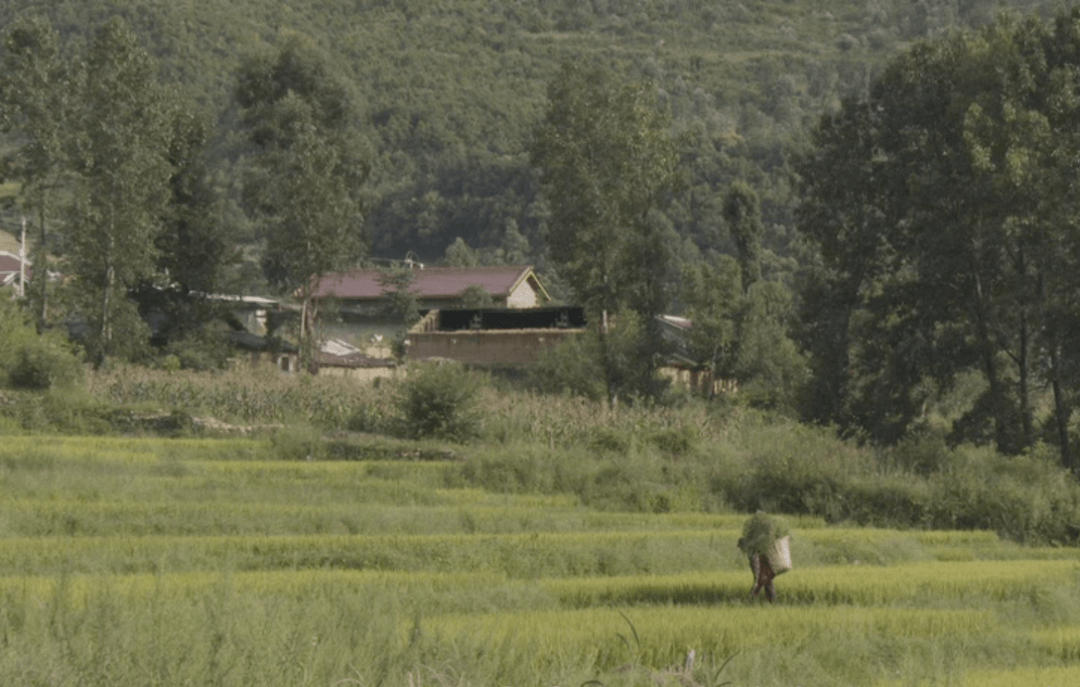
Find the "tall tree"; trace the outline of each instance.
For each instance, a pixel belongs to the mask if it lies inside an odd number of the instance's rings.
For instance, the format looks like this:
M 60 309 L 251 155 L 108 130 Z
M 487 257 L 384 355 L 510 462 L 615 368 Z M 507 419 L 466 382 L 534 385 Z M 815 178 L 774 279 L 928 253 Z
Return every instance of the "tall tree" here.
M 262 222 L 266 245 L 263 263 L 269 281 L 285 292 L 297 294 L 302 304 L 300 331 L 301 354 L 308 368 L 314 359 L 314 289 L 323 274 L 354 263 L 365 254 L 367 243 L 363 230 L 363 208 L 361 192 L 369 171 L 352 93 L 346 81 L 332 69 L 330 60 L 306 41 L 295 35 L 285 38 L 275 52 L 248 58 L 240 69 L 236 93 L 247 132 L 258 153 L 257 167 L 245 187 L 247 206 L 254 219 Z
M 610 402 L 614 403 L 622 389 L 621 379 L 647 380 L 659 365 L 656 317 L 662 307 L 672 267 L 670 234 L 665 222 L 654 214 L 666 202 L 677 181 L 678 152 L 669 132 L 670 124 L 657 105 L 655 88 L 646 83 L 622 83 L 610 70 L 567 62 L 548 88 L 549 108 L 537 131 L 531 153 L 551 209 L 547 239 L 548 253 L 582 305 L 600 325 L 601 348 Z M 634 313 L 643 337 L 649 340 L 633 366 L 645 374 L 629 376 L 618 368 L 619 357 L 608 344 L 608 317 L 623 310 Z M 627 389 L 644 393 L 648 389 Z
M 734 377 L 738 351 L 738 337 L 740 314 L 744 296 L 739 265 L 735 259 L 728 256 L 721 256 L 716 267 L 703 261 L 683 267 L 681 300 L 685 305 L 685 315 L 692 323 L 688 336 L 688 352 L 691 358 L 704 366 L 717 379 Z M 710 388 L 708 395 L 713 395 Z
M 169 200 L 169 179 L 173 171 L 168 158 L 170 136 L 169 125 L 172 98 L 158 83 L 156 65 L 123 20 L 116 17 L 96 32 L 76 89 L 80 103 L 75 116 L 74 170 L 77 178 L 69 238 L 68 267 L 78 281 L 82 309 L 91 324 L 87 345 L 92 359 L 99 364 L 108 356 L 130 352 L 128 347 L 145 338 L 139 333 L 142 326 L 127 293 L 154 270 L 157 251 L 155 244 Z
M 860 336 L 858 315 L 867 292 L 887 267 L 889 256 L 889 228 L 881 198 L 887 188 L 883 175 L 884 160 L 875 156 L 876 138 L 878 127 L 877 114 L 868 103 L 847 99 L 839 111 L 825 115 L 814 132 L 811 147 L 797 160 L 799 204 L 796 217 L 799 229 L 808 242 L 816 248 L 817 260 L 804 262 L 800 282 L 800 319 L 797 334 L 801 346 L 809 352 L 812 375 L 804 416 L 813 421 L 836 423 L 842 427 L 852 426 L 855 345 Z
M 761 239 L 764 232 L 761 216 L 760 200 L 753 188 L 743 181 L 737 181 L 732 184 L 724 198 L 723 214 L 736 249 L 737 258 L 741 267 L 743 290 L 748 292 L 750 287 L 761 278 Z
M 45 327 L 48 316 L 48 224 L 56 209 L 56 190 L 67 169 L 65 138 L 70 126 L 71 105 L 68 67 L 61 55 L 57 33 L 46 19 L 22 14 L 3 33 L 0 66 L 0 131 L 13 135 L 17 145 L 1 161 L 3 178 L 17 180 L 21 186 L 21 200 L 25 208 L 36 217 L 37 237 L 31 258 L 38 267 L 38 276 L 33 282 L 39 332 Z
M 916 417 L 928 388 L 946 389 L 962 371 L 978 371 L 985 383 L 985 393 L 957 426 L 957 438 L 993 440 L 1001 451 L 1016 452 L 1036 441 L 1032 393 L 1044 381 L 1054 386 L 1058 435 L 1064 462 L 1069 463 L 1067 428 L 1070 409 L 1063 386 L 1069 361 L 1062 334 L 1073 320 L 1061 305 L 1078 297 L 1073 246 L 1080 238 L 1080 214 L 1075 192 L 1080 140 L 1080 108 L 1074 92 L 1080 52 L 1075 28 L 1080 10 L 1059 15 L 1054 25 L 1007 16 L 975 33 L 962 33 L 918 45 L 896 59 L 875 83 L 866 103 L 851 103 L 819 128 L 816 149 L 801 162 L 803 202 L 799 225 L 822 256 L 817 303 L 832 302 L 818 311 L 841 313 L 843 352 L 822 366 L 824 346 L 817 347 L 818 373 L 829 368 L 835 380 L 848 378 L 852 383 L 832 385 L 846 397 L 840 405 L 861 410 L 847 418 L 879 438 L 897 438 Z
M 222 315 L 220 305 L 210 296 L 224 292 L 234 293 L 231 270 L 239 261 L 234 229 L 222 218 L 222 197 L 211 181 L 207 152 L 210 129 L 206 119 L 191 108 L 178 106 L 170 112 L 168 158 L 171 169 L 168 186 L 169 200 L 159 231 L 154 239 L 157 252 L 155 273 L 145 276 L 134 295 L 143 319 L 160 314 L 163 324 L 154 331 L 157 344 L 184 348 L 207 332 L 208 324 Z

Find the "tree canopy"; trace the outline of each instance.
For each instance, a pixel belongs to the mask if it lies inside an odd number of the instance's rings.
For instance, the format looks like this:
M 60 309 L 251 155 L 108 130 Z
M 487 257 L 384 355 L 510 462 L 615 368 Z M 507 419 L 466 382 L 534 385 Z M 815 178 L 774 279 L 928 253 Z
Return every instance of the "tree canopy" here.
M 848 101 L 840 112 L 823 120 L 812 151 L 801 160 L 800 228 L 819 250 L 820 267 L 810 278 L 805 312 L 807 340 L 814 352 L 820 396 L 836 400 L 823 416 L 893 441 L 918 422 L 927 399 L 950 390 L 960 376 L 970 372 L 982 378 L 982 393 L 953 426 L 953 440 L 993 441 L 1002 451 L 1018 452 L 1043 439 L 1059 443 L 1066 462 L 1072 463 L 1067 432 L 1078 351 L 1066 332 L 1075 331 L 1078 288 L 1080 209 L 1076 200 L 1080 146 L 1080 101 L 1075 90 L 1080 66 L 1080 9 L 1060 14 L 1052 24 L 1007 15 L 983 29 L 920 43 L 893 61 L 872 86 L 867 99 Z M 1046 385 L 1052 389 L 1055 410 L 1046 418 L 1036 418 L 1034 394 Z M 1041 432 L 1041 421 L 1056 431 Z
M 300 329 L 301 355 L 310 364 L 314 352 L 311 324 L 314 320 L 312 293 L 320 278 L 331 270 L 355 264 L 366 252 L 362 191 L 369 169 L 359 131 L 354 100 L 346 81 L 334 72 L 325 55 L 300 36 L 288 36 L 277 50 L 248 58 L 239 71 L 237 93 L 242 122 L 255 149 L 258 161 L 244 187 L 248 209 L 261 225 L 266 244 L 262 263 L 269 281 L 286 293 L 297 292 L 303 304 Z
M 672 234 L 658 214 L 677 185 L 678 152 L 666 118 L 655 102 L 655 88 L 646 83 L 623 83 L 604 68 L 567 63 L 549 88 L 550 107 L 537 132 L 532 153 L 551 212 L 547 236 L 550 256 L 571 288 L 576 299 L 600 325 L 601 336 L 607 336 L 608 317 L 632 312 L 638 317 L 645 353 L 631 365 L 645 373 L 635 385 L 638 392 L 657 366 L 656 355 L 661 347 L 654 318 L 666 307 L 673 275 Z M 611 398 L 618 394 L 616 378 L 625 376 L 614 369 L 614 355 L 604 355 Z

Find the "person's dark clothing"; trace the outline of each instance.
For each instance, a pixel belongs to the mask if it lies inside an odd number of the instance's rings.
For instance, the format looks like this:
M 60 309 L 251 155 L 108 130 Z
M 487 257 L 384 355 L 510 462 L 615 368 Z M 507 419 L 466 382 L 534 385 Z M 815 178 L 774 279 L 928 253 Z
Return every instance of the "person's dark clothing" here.
M 768 599 L 771 602 L 775 600 L 776 596 L 774 581 L 776 575 L 772 569 L 768 561 L 766 556 L 759 554 L 754 554 L 749 557 L 751 569 L 755 578 L 755 585 L 752 590 L 752 595 L 757 596 L 760 591 L 764 588 Z

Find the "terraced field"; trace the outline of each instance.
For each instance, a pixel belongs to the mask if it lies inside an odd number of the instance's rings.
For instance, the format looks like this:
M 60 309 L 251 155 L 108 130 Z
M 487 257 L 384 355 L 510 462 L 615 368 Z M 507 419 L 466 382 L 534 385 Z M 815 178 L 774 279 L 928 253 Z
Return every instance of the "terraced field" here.
M 0 459 L 0 685 L 583 685 L 854 685 L 1080 685 L 1080 550 L 1018 547 L 985 532 L 925 532 L 827 527 L 822 521 L 792 518 L 794 570 L 778 579 L 779 601 L 773 606 L 749 599 L 750 573 L 735 544 L 746 515 L 687 512 L 656 515 L 589 511 L 566 497 L 488 493 L 466 482 L 462 461 L 392 462 L 273 461 L 267 444 L 257 441 L 1 437 Z

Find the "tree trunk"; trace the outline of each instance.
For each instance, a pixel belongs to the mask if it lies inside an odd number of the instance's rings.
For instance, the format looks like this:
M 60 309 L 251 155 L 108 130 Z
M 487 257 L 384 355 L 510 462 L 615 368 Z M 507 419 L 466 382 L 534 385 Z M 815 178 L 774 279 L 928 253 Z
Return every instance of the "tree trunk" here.
M 48 304 L 48 279 L 45 248 L 47 235 L 46 226 L 46 195 L 43 190 L 38 209 L 39 238 L 37 254 L 38 265 L 37 278 L 40 283 L 40 300 L 37 321 L 37 330 L 39 334 L 43 333 L 47 324 Z
M 111 338 L 111 323 L 109 315 L 110 302 L 114 279 L 115 271 L 110 259 L 106 270 L 102 298 L 102 306 L 101 325 L 99 333 L 99 350 L 97 355 L 96 366 L 101 367 L 105 362 L 109 342 Z
M 994 426 L 995 442 L 999 451 L 1008 454 L 1007 427 L 1007 420 L 1003 406 L 1004 399 L 995 356 L 996 351 L 990 335 L 989 317 L 979 274 L 977 268 L 973 272 L 975 278 L 976 294 L 975 308 L 976 312 L 977 332 L 984 370 L 989 389 Z
M 1072 465 L 1069 437 L 1069 419 L 1071 412 L 1067 402 L 1061 379 L 1061 355 L 1059 338 L 1056 324 L 1048 317 L 1046 280 L 1042 271 L 1039 272 L 1037 284 L 1041 318 L 1045 329 L 1046 348 L 1050 364 L 1049 375 L 1054 402 L 1054 413 L 1062 465 L 1076 474 L 1078 466 Z
M 1051 383 L 1054 400 L 1055 414 L 1061 459 L 1064 467 L 1076 473 L 1078 466 L 1072 465 L 1069 443 L 1069 419 L 1070 413 L 1060 378 L 1060 353 L 1057 345 L 1054 341 L 1050 347 L 1049 355 L 1051 366 Z
M 1029 363 L 1030 357 L 1029 324 L 1028 320 L 1029 306 L 1026 285 L 1027 276 L 1025 253 L 1021 245 L 1018 251 L 1017 263 L 1020 319 L 1019 324 L 1019 349 L 1017 358 L 1019 395 L 1022 427 L 1022 444 L 1025 448 L 1031 446 L 1034 438 L 1033 421 L 1033 414 L 1030 401 L 1030 380 Z
M 601 314 L 601 322 L 599 334 L 602 361 L 605 377 L 605 383 L 608 397 L 609 407 L 613 410 L 617 409 L 618 403 L 618 394 L 616 386 L 614 371 L 609 348 L 608 335 L 608 313 L 605 308 Z
M 1030 447 L 1033 442 L 1034 433 L 1033 426 L 1033 412 L 1031 408 L 1029 393 L 1030 378 L 1029 369 L 1029 331 L 1027 317 L 1026 305 L 1021 303 L 1021 311 L 1019 341 L 1019 352 L 1017 361 L 1018 369 L 1018 391 L 1020 398 L 1020 407 L 1022 423 L 1022 443 L 1024 447 Z

